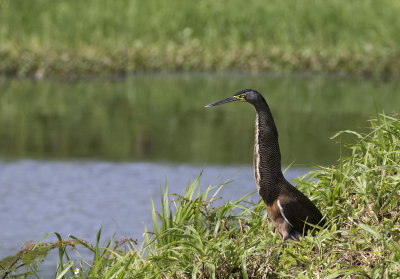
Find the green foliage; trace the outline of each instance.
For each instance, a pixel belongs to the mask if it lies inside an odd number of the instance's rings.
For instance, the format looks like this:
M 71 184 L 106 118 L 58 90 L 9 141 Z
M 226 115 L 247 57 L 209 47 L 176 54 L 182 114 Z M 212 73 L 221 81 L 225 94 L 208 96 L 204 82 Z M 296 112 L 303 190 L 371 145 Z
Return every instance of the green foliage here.
M 205 278 L 212 277 L 226 278 L 230 275 L 242 272 L 242 260 L 246 256 L 243 247 L 247 246 L 247 249 L 254 249 L 258 241 L 249 242 L 243 234 L 243 223 L 246 223 L 246 228 L 251 223 L 254 230 L 261 227 L 260 219 L 251 219 L 251 215 L 257 215 L 261 212 L 260 205 L 255 209 L 250 209 L 243 205 L 248 195 L 235 202 L 229 202 L 217 207 L 210 207 L 216 196 L 223 185 L 218 188 L 211 197 L 208 197 L 213 187 L 210 187 L 201 195 L 198 180 L 188 185 L 184 196 L 175 195 L 175 199 L 169 201 L 167 187 L 163 195 L 162 212 L 158 217 L 161 222 L 161 227 L 156 217 L 156 213 L 153 206 L 154 236 L 146 240 L 145 252 L 150 256 L 146 259 L 154 266 L 151 275 L 164 274 L 171 277 L 175 274 L 180 276 Z M 238 214 L 234 215 L 235 210 L 239 210 Z
M 81 245 L 94 252 L 93 262 L 74 278 L 281 278 L 399 278 L 400 246 L 400 120 L 398 116 L 390 117 L 383 114 L 371 121 L 372 131 L 365 135 L 350 131 L 339 132 L 333 138 L 339 138 L 348 133 L 356 137 L 355 143 L 345 145 L 353 152 L 349 157 L 340 156 L 338 167 L 320 167 L 297 180 L 297 187 L 314 201 L 327 218 L 327 224 L 319 230 L 302 238 L 299 242 L 282 242 L 263 212 L 264 208 L 262 201 L 254 203 L 249 200 L 249 196 L 217 206 L 213 205 L 221 188 L 230 186 L 224 184 L 215 189 L 211 186 L 201 193 L 198 179 L 188 185 L 183 195 L 170 195 L 166 186 L 161 199 L 161 211 L 157 212 L 153 206 L 153 230 L 145 232 L 145 240 L 138 249 L 132 241 L 125 241 L 129 245 L 123 249 L 111 239 L 103 249 L 99 245 L 101 229 L 95 247 L 72 236 L 75 245 Z M 57 271 L 57 278 L 73 278 L 71 271 L 73 264 L 68 257 L 62 240 L 59 235 L 57 246 L 60 250 L 60 261 Z M 13 261 L 6 257 L 1 263 L 1 267 Z M 34 264 L 28 272 L 34 273 L 37 268 Z
M 294 72 L 299 71 L 373 74 L 400 74 L 400 65 L 398 61 L 400 40 L 398 35 L 400 7 L 397 0 L 366 0 L 348 1 L 342 0 L 320 1 L 307 0 L 271 1 L 254 0 L 244 3 L 240 0 L 222 1 L 203 0 L 199 1 L 172 0 L 161 3 L 155 0 L 113 1 L 106 0 L 82 2 L 77 0 L 64 1 L 39 0 L 35 1 L 2 0 L 0 4 L 0 73 L 9 75 L 42 77 L 47 76 L 65 76 L 109 74 L 123 74 L 135 72 L 164 71 L 223 71 L 230 70 L 259 72 L 263 71 Z

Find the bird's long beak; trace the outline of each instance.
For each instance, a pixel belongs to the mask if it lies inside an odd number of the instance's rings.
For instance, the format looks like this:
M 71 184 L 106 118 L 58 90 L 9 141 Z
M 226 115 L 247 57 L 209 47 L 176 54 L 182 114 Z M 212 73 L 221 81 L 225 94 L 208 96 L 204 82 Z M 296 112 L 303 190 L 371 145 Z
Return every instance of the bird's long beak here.
M 215 106 L 225 104 L 230 102 L 239 101 L 240 99 L 235 96 L 231 96 L 233 97 L 229 97 L 225 99 L 212 103 L 205 106 L 206 108 Z

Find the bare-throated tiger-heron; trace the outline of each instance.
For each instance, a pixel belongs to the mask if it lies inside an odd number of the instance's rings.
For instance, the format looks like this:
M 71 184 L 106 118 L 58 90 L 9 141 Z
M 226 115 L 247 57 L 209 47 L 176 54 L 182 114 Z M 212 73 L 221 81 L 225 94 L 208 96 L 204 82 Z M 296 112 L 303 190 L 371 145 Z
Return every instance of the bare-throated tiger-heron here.
M 275 123 L 268 105 L 262 95 L 256 91 L 251 89 L 245 89 L 228 98 L 210 104 L 205 107 L 211 107 L 236 101 L 246 102 L 252 104 L 256 110 L 256 130 L 254 148 L 254 165 L 255 179 L 259 195 L 261 196 L 266 206 L 267 212 L 273 224 L 277 229 L 283 240 L 289 239 L 298 241 L 300 237 L 315 225 L 323 226 L 324 221 L 322 215 L 316 206 L 302 193 L 288 182 L 284 177 L 281 168 L 281 155 L 278 142 L 278 132 Z

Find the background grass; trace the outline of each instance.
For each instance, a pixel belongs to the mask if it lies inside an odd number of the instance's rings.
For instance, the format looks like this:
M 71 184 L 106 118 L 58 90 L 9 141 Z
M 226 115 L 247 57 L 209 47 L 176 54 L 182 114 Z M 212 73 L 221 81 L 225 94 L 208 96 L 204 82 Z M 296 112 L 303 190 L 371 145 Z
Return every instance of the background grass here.
M 371 122 L 372 131 L 364 135 L 351 131 L 339 132 L 336 138 L 347 132 L 355 137 L 355 143 L 345 145 L 353 151 L 350 157 L 340 157 L 338 167 L 322 167 L 297 180 L 297 187 L 313 200 L 327 218 L 327 224 L 319 231 L 304 237 L 298 242 L 282 242 L 265 215 L 263 202 L 251 202 L 246 195 L 238 201 L 228 202 L 220 206 L 212 206 L 222 185 L 217 189 L 209 187 L 204 191 L 200 191 L 199 180 L 189 183 L 183 195 L 169 195 L 167 186 L 161 196 L 162 210 L 156 213 L 153 205 L 153 228 L 145 233 L 145 241 L 138 248 L 133 240 L 124 239 L 119 242 L 109 241 L 102 249 L 100 243 L 101 229 L 94 245 L 72 236 L 64 242 L 58 234 L 59 242 L 31 244 L 15 255 L 0 261 L 0 275 L 4 278 L 17 272 L 19 267 L 26 266 L 28 274 L 37 274 L 38 264 L 50 249 L 59 248 L 59 263 L 54 278 L 338 278 L 398 278 L 400 274 L 400 226 L 399 222 L 400 190 L 400 118 L 378 115 L 377 119 Z M 73 245 L 92 251 L 93 260 L 83 259 L 80 263 L 70 259 L 67 247 Z M 74 276 L 74 269 L 78 266 L 81 272 Z
M 107 0 L 91 1 L 53 1 L 49 0 L 27 1 L 3 0 L 0 4 L 0 73 L 11 75 L 31 75 L 39 78 L 48 75 L 120 74 L 148 71 L 222 71 L 231 70 L 288 72 L 299 71 L 376 74 L 400 74 L 399 49 L 400 39 L 398 35 L 400 6 L 397 0 L 364 0 L 348 1 L 342 0 L 320 1 L 308 0 L 270 1 L 252 0 L 245 3 L 239 0 L 219 1 L 203 0 L 194 2 L 181 0 L 161 1 L 111 1 Z

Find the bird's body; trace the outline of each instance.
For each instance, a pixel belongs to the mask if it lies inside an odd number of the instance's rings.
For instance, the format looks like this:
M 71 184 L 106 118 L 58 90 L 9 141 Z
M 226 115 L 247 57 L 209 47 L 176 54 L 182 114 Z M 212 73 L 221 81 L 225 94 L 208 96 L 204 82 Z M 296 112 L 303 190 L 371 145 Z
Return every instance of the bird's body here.
M 317 225 L 322 225 L 322 215 L 315 205 L 303 194 L 293 186 L 285 179 L 281 170 L 281 155 L 278 140 L 278 133 L 270 110 L 264 98 L 256 91 L 251 89 L 247 89 L 239 92 L 231 97 L 207 106 L 208 107 L 235 101 L 247 102 L 253 105 L 256 110 L 256 129 L 254 149 L 254 165 L 255 179 L 259 195 L 261 196 L 266 206 L 267 212 L 273 224 L 277 229 L 283 239 L 299 240 L 301 234 L 312 227 L 308 224 Z

